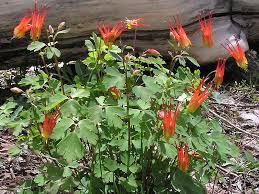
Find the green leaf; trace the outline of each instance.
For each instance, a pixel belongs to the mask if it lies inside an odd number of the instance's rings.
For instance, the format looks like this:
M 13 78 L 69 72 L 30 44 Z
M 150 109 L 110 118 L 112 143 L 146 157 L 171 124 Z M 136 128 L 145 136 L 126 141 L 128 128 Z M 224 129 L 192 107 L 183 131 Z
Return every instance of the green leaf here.
M 143 79 L 143 83 L 144 82 L 146 87 L 154 93 L 161 92 L 162 90 L 161 85 L 160 87 L 157 83 L 156 85 L 156 81 L 155 78 L 144 75 L 142 79 Z
M 38 174 L 34 179 L 34 181 L 39 187 L 43 186 L 46 182 L 44 176 L 42 174 Z
M 87 48 L 89 52 L 95 51 L 95 48 L 91 40 L 85 40 L 85 45 Z
M 65 135 L 66 130 L 70 128 L 74 123 L 74 121 L 72 119 L 68 118 L 61 118 L 53 130 L 53 132 L 51 136 L 51 138 L 57 140 L 62 139 Z
M 106 107 L 106 116 L 108 123 L 109 126 L 113 126 L 117 128 L 121 128 L 123 123 L 122 118 L 125 117 L 125 110 L 123 108 L 114 106 L 108 106 L 110 107 Z
M 155 97 L 154 94 L 154 92 L 148 88 L 147 87 L 139 86 L 134 86 L 132 90 L 135 95 L 140 98 L 144 101 L 146 102 L 150 100 L 150 98 Z
M 101 122 L 102 120 L 102 113 L 103 115 L 102 107 L 98 105 L 94 105 L 94 106 L 89 107 L 88 112 L 92 114 L 89 115 L 91 121 L 94 122 L 95 125 Z
M 54 55 L 54 51 L 53 53 L 51 49 L 50 48 L 50 47 L 47 47 L 46 51 L 47 55 L 47 59 L 52 59 Z
M 57 152 L 65 158 L 68 162 L 72 162 L 73 161 L 82 159 L 84 155 L 85 151 L 84 147 L 77 135 L 76 133 L 71 133 L 61 141 L 57 146 Z
M 185 173 L 184 173 L 177 169 L 174 175 L 171 180 L 172 185 L 179 193 L 184 194 L 206 194 L 205 190 L 201 184 L 196 181 L 192 179 L 192 177 Z
M 14 147 L 10 147 L 8 150 L 8 155 L 12 157 L 19 155 L 21 151 L 21 149 L 16 146 L 12 146 Z
M 180 58 L 177 58 L 180 64 L 185 67 L 186 66 L 186 62 L 184 58 L 182 57 L 178 57 Z
M 115 160 L 109 159 L 105 159 L 104 161 L 104 165 L 109 171 L 113 172 L 118 169 L 118 164 Z
M 89 89 L 86 88 L 82 89 L 78 89 L 72 88 L 71 91 L 71 97 L 74 98 L 88 98 L 90 96 L 90 92 Z
M 45 111 L 48 111 L 56 107 L 61 103 L 67 99 L 67 97 L 61 94 L 55 94 L 55 95 L 50 97 L 49 100 L 48 106 L 45 108 Z
M 253 155 L 250 151 L 245 151 L 245 156 L 247 161 L 252 163 L 256 162 Z
M 159 142 L 159 147 L 162 153 L 166 156 L 170 158 L 175 158 L 177 156 L 177 152 L 176 148 L 172 145 L 168 143 L 161 142 L 160 144 Z
M 72 174 L 72 172 L 70 168 L 68 167 L 64 167 L 63 175 L 61 176 L 66 177 L 70 177 Z
M 105 70 L 106 74 L 104 77 L 103 84 L 105 87 L 107 91 L 110 87 L 115 86 L 119 89 L 123 89 L 125 84 L 125 76 L 119 72 L 117 68 L 113 67 L 109 67 Z
M 123 61 L 122 57 L 118 54 L 112 51 L 109 51 L 109 53 L 112 57 L 118 61 Z
M 200 67 L 200 65 L 197 61 L 197 60 L 192 57 L 188 56 L 185 56 L 185 58 L 186 58 L 195 65 L 195 66 Z
M 88 142 L 93 145 L 96 145 L 97 143 L 98 137 L 97 133 L 97 129 L 94 123 L 91 121 L 87 119 L 83 119 L 85 120 L 81 120 L 78 125 L 79 125 L 79 128 L 77 129 L 77 133 L 81 139 L 82 138 L 85 142 Z
M 61 54 L 60 50 L 54 47 L 50 47 L 51 51 L 55 54 L 55 56 L 59 58 L 61 55 Z
M 30 43 L 27 48 L 29 51 L 33 51 L 36 52 L 40 50 L 46 46 L 46 44 L 42 42 L 36 41 L 32 42 L 31 41 L 31 45 Z
M 76 116 L 79 115 L 79 114 L 81 110 L 81 106 L 77 101 L 73 99 L 69 99 L 68 101 L 64 103 L 61 107 L 62 116 L 69 117 L 72 115 L 72 116 Z

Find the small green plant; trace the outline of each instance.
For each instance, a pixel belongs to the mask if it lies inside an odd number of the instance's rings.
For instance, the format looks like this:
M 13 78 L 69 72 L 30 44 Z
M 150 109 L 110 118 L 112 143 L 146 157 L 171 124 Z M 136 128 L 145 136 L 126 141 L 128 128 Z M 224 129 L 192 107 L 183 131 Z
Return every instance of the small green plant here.
M 13 129 L 14 134 L 17 138 L 17 149 L 13 149 L 13 155 L 23 152 L 19 148 L 21 144 L 25 145 L 44 159 L 38 174 L 32 182 L 26 182 L 21 186 L 20 191 L 42 193 L 166 193 L 205 193 L 203 185 L 211 180 L 215 176 L 217 165 L 228 161 L 229 156 L 236 157 L 240 154 L 238 149 L 222 134 L 222 130 L 217 121 L 204 118 L 200 112 L 207 107 L 204 102 L 215 89 L 210 81 L 204 90 L 203 86 L 208 79 L 200 79 L 199 69 L 192 73 L 189 68 L 185 67 L 185 58 L 197 65 L 197 61 L 189 56 L 186 51 L 170 51 L 173 63 L 178 61 L 184 66 L 180 66 L 173 72 L 174 64 L 170 70 L 164 67 L 166 63 L 157 50 L 149 49 L 136 58 L 134 46 L 118 46 L 113 43 L 125 29 L 124 24 L 120 22 L 111 30 L 103 24 L 99 29 L 103 38 L 98 37 L 95 33 L 85 43 L 88 53 L 82 65 L 76 65 L 76 74 L 74 78 L 69 77 L 64 83 L 65 71 L 62 77 L 58 59 L 61 54 L 57 47 L 58 34 L 67 33 L 63 23 L 55 30 L 50 26 L 47 31 L 48 43 L 35 40 L 27 47 L 29 51 L 38 52 L 45 67 L 45 71 L 35 76 L 27 76 L 20 81 L 20 86 L 27 88 L 21 99 L 11 99 L 0 108 L 1 128 L 7 127 Z M 45 59 L 54 59 L 57 75 L 49 71 Z M 130 30 L 136 27 L 132 21 Z

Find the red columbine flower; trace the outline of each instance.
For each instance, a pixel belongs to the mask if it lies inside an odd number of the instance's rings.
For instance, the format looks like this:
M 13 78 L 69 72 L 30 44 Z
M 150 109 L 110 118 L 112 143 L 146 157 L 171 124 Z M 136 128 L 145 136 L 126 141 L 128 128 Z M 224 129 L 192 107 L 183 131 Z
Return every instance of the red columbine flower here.
M 153 49 L 148 49 L 142 53 L 145 55 L 150 55 L 155 56 L 159 56 L 160 54 L 157 50 Z
M 148 25 L 141 23 L 144 19 L 145 18 L 138 18 L 136 19 L 131 19 L 133 20 L 126 19 L 125 22 L 126 25 L 128 30 L 140 28 L 138 27 L 145 27 Z
M 190 113 L 194 113 L 202 104 L 210 95 L 209 89 L 211 88 L 212 84 L 213 83 L 209 83 L 206 87 L 204 91 L 202 93 L 201 88 L 202 88 L 204 84 L 204 80 L 203 78 L 200 82 L 199 86 L 194 93 L 187 107 L 187 112 Z
M 218 61 L 215 75 L 214 79 L 214 83 L 215 83 L 217 89 L 219 88 L 223 81 L 224 74 L 225 68 L 226 59 L 218 59 Z
M 108 91 L 115 100 L 119 99 L 121 96 L 120 90 L 115 86 L 111 87 L 108 89 Z
M 39 40 L 41 34 L 42 28 L 44 24 L 45 18 L 47 14 L 48 7 L 44 4 L 41 4 L 40 8 L 38 10 L 38 5 L 36 0 L 34 4 L 34 9 L 32 13 L 32 21 L 30 35 L 32 40 L 35 41 Z
M 55 113 L 51 114 L 44 114 L 44 119 L 42 128 L 41 133 L 44 143 L 45 141 L 45 144 L 51 135 L 54 128 L 56 124 L 57 118 L 58 118 L 60 114 L 59 110 L 58 109 Z
M 177 148 L 178 163 L 178 167 L 181 171 L 186 172 L 188 170 L 189 166 L 188 150 L 188 146 L 187 144 L 183 146 L 182 145 Z
M 100 33 L 104 41 L 105 45 L 109 47 L 110 48 L 115 41 L 125 30 L 125 26 L 123 22 L 121 21 L 119 21 L 111 30 L 110 27 L 105 25 L 105 23 L 101 24 L 103 25 L 101 26 L 98 24 L 97 26 Z
M 162 105 L 164 110 L 159 112 L 159 118 L 160 116 L 162 120 L 163 118 L 163 123 L 162 127 L 164 131 L 164 136 L 167 142 L 169 139 L 169 138 L 173 136 L 175 132 L 175 130 L 176 120 L 178 116 L 180 111 L 179 109 L 181 105 L 181 103 L 177 103 L 179 104 L 177 105 L 174 113 L 172 111 L 172 105 L 171 100 L 168 108 L 167 110 L 166 105 L 163 101 L 163 105 Z
M 29 24 L 31 20 L 31 17 L 27 16 L 24 16 L 20 22 L 15 28 L 13 34 L 13 38 L 17 38 L 19 39 L 24 37 L 26 32 L 30 30 L 31 28 L 30 24 Z
M 169 22 L 170 34 L 170 36 L 176 40 L 179 44 L 182 49 L 183 47 L 183 49 L 188 47 L 191 46 L 191 42 L 187 36 L 185 30 L 183 28 L 181 22 L 180 24 L 180 20 L 178 16 L 174 16 L 174 18 L 176 25 L 176 30 L 174 27 L 172 24 L 172 23 Z
M 236 44 L 234 45 L 229 41 L 231 40 L 226 40 L 227 42 L 226 41 L 227 46 L 225 46 L 223 45 L 224 48 L 227 49 L 230 54 L 236 61 L 237 65 L 241 68 L 245 70 L 247 70 L 248 66 L 248 62 L 246 57 L 245 54 L 245 53 L 241 46 L 240 46 L 238 38 L 234 35 L 235 36 L 235 40 Z
M 212 15 L 211 11 L 208 15 L 208 19 L 207 20 L 205 16 L 204 18 L 201 14 L 198 16 L 199 21 L 202 34 L 203 42 L 205 46 L 210 48 L 211 47 L 213 46 L 213 40 L 212 23 Z

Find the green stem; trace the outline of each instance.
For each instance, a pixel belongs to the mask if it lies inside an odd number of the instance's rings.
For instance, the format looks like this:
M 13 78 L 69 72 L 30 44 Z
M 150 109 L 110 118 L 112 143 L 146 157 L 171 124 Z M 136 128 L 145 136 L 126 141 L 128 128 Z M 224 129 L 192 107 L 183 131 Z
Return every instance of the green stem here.
M 98 136 L 99 140 L 98 146 L 99 158 L 100 165 L 101 179 L 103 178 L 102 167 L 101 152 L 101 138 L 100 133 L 98 127 L 99 126 L 95 126 L 97 127 Z
M 61 84 L 61 90 L 63 94 L 64 96 L 65 94 L 64 85 L 61 73 L 60 68 L 58 65 L 58 60 L 56 56 L 54 54 L 54 58 L 56 70 L 58 74 Z
M 125 63 L 125 60 L 123 56 L 123 64 L 125 73 L 126 89 L 126 99 L 127 107 L 126 111 L 127 117 L 128 135 L 128 153 L 127 170 L 128 174 L 129 172 L 129 168 L 130 158 L 131 142 L 131 127 L 130 123 L 129 106 L 129 85 L 128 74 L 127 74 L 128 72 L 127 63 Z
M 40 55 L 42 61 L 44 65 L 45 70 L 48 76 L 48 81 L 50 81 L 50 74 L 48 68 L 46 64 L 45 59 L 43 55 Z

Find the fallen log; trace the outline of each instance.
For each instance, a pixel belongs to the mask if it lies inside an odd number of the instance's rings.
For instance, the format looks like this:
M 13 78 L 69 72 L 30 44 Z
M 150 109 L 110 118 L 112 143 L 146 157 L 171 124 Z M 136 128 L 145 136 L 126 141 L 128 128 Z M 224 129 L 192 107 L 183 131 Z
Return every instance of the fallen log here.
M 66 61 L 85 58 L 86 50 L 84 47 L 84 40 L 88 38 L 92 32 L 97 32 L 96 26 L 97 22 L 102 21 L 109 23 L 114 23 L 121 19 L 130 18 L 145 17 L 145 22 L 151 26 L 140 30 L 137 37 L 137 50 L 142 51 L 147 48 L 155 48 L 163 54 L 167 54 L 168 47 L 166 42 L 169 37 L 167 19 L 172 19 L 173 15 L 179 15 L 183 24 L 191 37 L 196 41 L 199 29 L 199 25 L 197 19 L 197 15 L 204 10 L 212 10 L 215 17 L 215 29 L 219 29 L 224 23 L 226 32 L 223 33 L 230 35 L 236 28 L 240 29 L 245 26 L 243 35 L 247 35 L 249 41 L 259 41 L 259 13 L 256 11 L 259 10 L 259 2 L 256 0 L 231 0 L 227 1 L 217 0 L 212 1 L 204 0 L 162 0 L 158 1 L 144 0 L 140 1 L 134 0 L 129 1 L 125 0 L 116 1 L 110 0 L 93 0 L 89 1 L 79 0 L 48 0 L 47 2 L 50 8 L 46 22 L 46 27 L 48 24 L 57 25 L 62 21 L 66 21 L 67 26 L 71 28 L 70 33 L 66 34 L 60 42 L 59 47 L 62 51 L 62 60 Z M 0 46 L 0 69 L 6 69 L 12 67 L 33 65 L 38 63 L 33 54 L 26 50 L 29 39 L 17 40 L 11 40 L 13 29 L 26 12 L 33 6 L 33 0 L 26 0 L 22 1 L 16 0 L 2 0 L 0 7 Z M 194 48 L 190 50 L 192 54 L 196 55 L 201 62 L 209 62 L 215 60 L 216 54 L 212 54 L 214 57 L 202 53 L 200 48 Z M 133 33 L 128 32 L 123 35 L 122 39 L 125 44 L 132 44 Z M 223 36 L 218 35 L 216 42 L 223 42 Z M 224 55 L 227 55 L 226 51 L 220 47 Z M 203 55 L 207 57 L 209 59 L 204 59 Z M 232 22 L 237 21 L 240 25 Z M 232 14 L 234 20 L 230 19 Z M 245 45 L 246 51 L 249 47 Z M 218 52 L 219 48 L 214 51 Z

